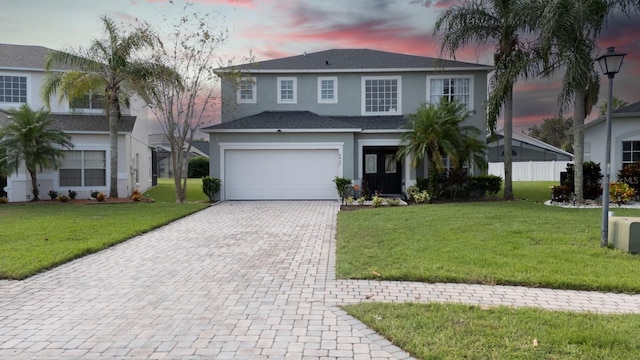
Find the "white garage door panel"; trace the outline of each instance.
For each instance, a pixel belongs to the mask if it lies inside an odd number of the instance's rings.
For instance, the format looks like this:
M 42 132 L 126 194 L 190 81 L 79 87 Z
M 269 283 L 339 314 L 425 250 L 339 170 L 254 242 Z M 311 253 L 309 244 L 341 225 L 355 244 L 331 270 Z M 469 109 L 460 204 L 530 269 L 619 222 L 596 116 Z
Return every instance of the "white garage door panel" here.
M 228 200 L 319 199 L 336 199 L 337 195 L 333 179 L 338 175 L 339 161 L 338 150 L 323 149 L 319 150 L 302 149 L 290 150 L 269 150 L 226 150 L 225 155 L 225 195 Z

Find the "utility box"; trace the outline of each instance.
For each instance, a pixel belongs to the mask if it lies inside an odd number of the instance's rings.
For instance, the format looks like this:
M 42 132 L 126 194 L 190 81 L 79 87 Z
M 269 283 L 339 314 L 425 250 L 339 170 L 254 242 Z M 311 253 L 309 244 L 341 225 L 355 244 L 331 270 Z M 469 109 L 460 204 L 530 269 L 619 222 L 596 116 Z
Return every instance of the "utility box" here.
M 608 242 L 609 246 L 628 252 L 636 254 L 640 252 L 640 217 L 609 217 Z

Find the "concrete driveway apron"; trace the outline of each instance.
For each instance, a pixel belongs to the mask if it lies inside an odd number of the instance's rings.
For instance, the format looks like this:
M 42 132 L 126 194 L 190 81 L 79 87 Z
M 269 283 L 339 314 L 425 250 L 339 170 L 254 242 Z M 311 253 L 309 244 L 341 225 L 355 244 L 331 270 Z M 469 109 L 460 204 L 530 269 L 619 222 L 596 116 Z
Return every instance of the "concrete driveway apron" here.
M 24 281 L 0 281 L 0 358 L 32 359 L 88 358 L 251 359 L 299 359 L 303 358 L 396 359 L 409 358 L 407 354 L 334 306 L 343 289 L 333 293 L 326 288 L 329 281 L 334 288 L 334 254 L 337 202 L 284 201 L 280 202 L 224 202 L 111 248 L 64 265 Z

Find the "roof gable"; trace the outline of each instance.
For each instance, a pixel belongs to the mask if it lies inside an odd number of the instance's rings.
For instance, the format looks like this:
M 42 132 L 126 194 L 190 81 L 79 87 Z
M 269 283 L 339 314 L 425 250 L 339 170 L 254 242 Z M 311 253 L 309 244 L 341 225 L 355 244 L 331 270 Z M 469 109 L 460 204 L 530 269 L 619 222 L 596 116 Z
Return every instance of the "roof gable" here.
M 308 71 L 327 72 L 332 71 L 336 72 L 362 70 L 407 70 L 420 71 L 441 69 L 454 70 L 472 70 L 491 71 L 493 67 L 485 65 L 427 57 L 403 54 L 367 49 L 334 49 L 318 52 L 246 64 L 221 69 L 221 70 L 236 69 L 247 70 L 251 72 L 269 72 L 296 71 L 301 72 Z
M 31 69 L 44 70 L 47 54 L 53 50 L 45 47 L 39 46 L 4 44 L 0 44 L 0 69 Z

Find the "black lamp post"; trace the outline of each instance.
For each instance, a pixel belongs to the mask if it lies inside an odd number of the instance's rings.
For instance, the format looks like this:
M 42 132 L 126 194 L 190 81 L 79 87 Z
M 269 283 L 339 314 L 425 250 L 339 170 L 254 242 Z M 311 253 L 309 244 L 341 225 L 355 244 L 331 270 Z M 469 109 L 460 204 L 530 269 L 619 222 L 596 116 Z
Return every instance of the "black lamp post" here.
M 603 183 L 602 208 L 601 240 L 600 244 L 602 248 L 608 246 L 608 225 L 610 174 L 611 168 L 610 164 L 611 154 L 611 130 L 613 89 L 613 80 L 615 76 L 620 70 L 625 54 L 616 53 L 613 47 L 609 47 L 606 53 L 598 57 L 597 60 L 603 73 L 608 76 L 609 80 L 608 98 L 606 124 L 606 132 L 605 175 Z

